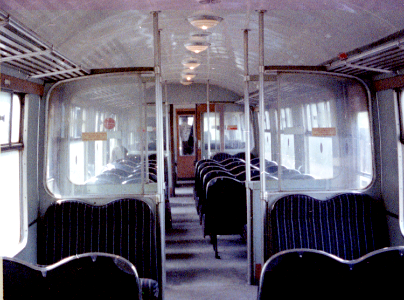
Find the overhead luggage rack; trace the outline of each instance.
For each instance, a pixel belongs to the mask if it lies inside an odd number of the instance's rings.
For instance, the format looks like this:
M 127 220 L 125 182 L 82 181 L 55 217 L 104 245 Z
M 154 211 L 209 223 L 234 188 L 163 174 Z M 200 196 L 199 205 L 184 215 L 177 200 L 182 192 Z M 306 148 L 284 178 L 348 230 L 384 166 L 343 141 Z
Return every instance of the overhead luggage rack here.
M 328 71 L 342 73 L 359 77 L 364 77 L 382 74 L 395 74 L 404 68 L 404 31 L 402 31 L 364 47 L 346 53 L 342 53 L 337 57 L 329 61 L 323 63 L 322 65 L 326 67 Z
M 42 41 L 40 37 L 37 36 L 32 32 L 4 13 L 0 11 L 0 36 L 1 54 L 0 63 L 16 69 L 27 76 L 27 79 L 41 79 L 45 81 L 57 81 L 65 79 L 73 78 L 89 74 L 90 72 L 84 68 L 76 64 L 62 55 L 51 46 Z

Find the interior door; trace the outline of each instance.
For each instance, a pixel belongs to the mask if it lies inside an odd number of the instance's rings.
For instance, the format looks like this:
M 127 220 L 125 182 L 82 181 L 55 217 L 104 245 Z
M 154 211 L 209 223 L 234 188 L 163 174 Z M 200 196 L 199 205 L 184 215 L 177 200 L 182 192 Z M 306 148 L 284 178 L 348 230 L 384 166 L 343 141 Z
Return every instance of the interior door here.
M 186 109 L 188 110 L 176 110 L 177 120 L 176 119 L 177 127 L 177 160 L 177 179 L 190 179 L 194 177 L 194 164 L 196 159 L 195 140 L 195 110 Z

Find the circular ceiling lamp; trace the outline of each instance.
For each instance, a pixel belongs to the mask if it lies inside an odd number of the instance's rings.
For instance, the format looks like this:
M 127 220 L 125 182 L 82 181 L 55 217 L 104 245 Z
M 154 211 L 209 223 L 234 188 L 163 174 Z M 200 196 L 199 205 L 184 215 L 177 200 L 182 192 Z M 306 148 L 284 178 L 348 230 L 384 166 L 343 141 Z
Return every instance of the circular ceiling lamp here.
M 197 54 L 206 50 L 210 45 L 207 41 L 206 43 L 206 37 L 211 34 L 209 33 L 200 33 L 196 34 L 193 34 L 191 37 L 190 41 L 184 44 L 187 50 L 188 50 Z
M 182 62 L 183 66 L 192 70 L 198 67 L 201 63 L 197 58 L 189 57 L 187 58 L 185 58 Z
M 195 15 L 188 17 L 188 21 L 194 26 L 198 28 L 203 30 L 207 30 L 216 26 L 223 20 L 223 18 L 218 16 L 206 14 L 197 14 L 199 15 Z
M 189 85 L 190 85 L 194 82 L 191 80 L 187 80 L 181 79 L 180 82 L 181 84 L 186 86 Z
M 196 75 L 195 73 L 190 70 L 184 70 L 181 74 L 182 78 L 186 80 L 187 81 L 189 81 L 193 79 Z
M 210 45 L 210 44 L 205 41 L 202 41 L 192 40 L 186 43 L 185 44 L 186 49 L 197 54 L 202 52 L 206 50 Z
M 201 4 L 216 4 L 221 2 L 221 0 L 199 0 L 197 1 Z

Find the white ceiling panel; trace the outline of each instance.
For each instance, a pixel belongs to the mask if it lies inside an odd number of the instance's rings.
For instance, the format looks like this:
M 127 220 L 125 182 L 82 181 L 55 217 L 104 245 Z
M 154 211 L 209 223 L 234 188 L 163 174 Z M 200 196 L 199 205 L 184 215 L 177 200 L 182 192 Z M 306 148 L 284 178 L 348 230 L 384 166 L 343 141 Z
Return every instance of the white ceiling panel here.
M 348 52 L 372 43 L 404 29 L 404 1 L 370 0 L 322 0 L 290 1 L 266 0 L 259 1 L 223 0 L 216 4 L 201 4 L 196 0 L 151 0 L 147 1 L 73 0 L 68 1 L 48 0 L 0 0 L 0 8 L 14 20 L 28 28 L 50 47 L 85 70 L 103 68 L 154 67 L 152 11 L 159 11 L 159 26 L 161 30 L 162 78 L 168 82 L 178 83 L 183 69 L 181 62 L 184 57 L 196 56 L 203 62 L 196 70 L 195 82 L 205 83 L 208 78 L 211 83 L 231 90 L 242 96 L 243 92 L 244 54 L 243 49 L 243 29 L 249 29 L 249 69 L 251 74 L 258 74 L 258 10 L 266 9 L 264 20 L 265 65 L 319 65 L 336 57 L 343 52 Z M 223 17 L 223 21 L 216 27 L 210 30 L 207 40 L 211 45 L 208 50 L 197 55 L 191 53 L 183 47 L 192 35 L 202 31 L 195 28 L 187 21 L 187 17 L 200 10 L 206 10 Z

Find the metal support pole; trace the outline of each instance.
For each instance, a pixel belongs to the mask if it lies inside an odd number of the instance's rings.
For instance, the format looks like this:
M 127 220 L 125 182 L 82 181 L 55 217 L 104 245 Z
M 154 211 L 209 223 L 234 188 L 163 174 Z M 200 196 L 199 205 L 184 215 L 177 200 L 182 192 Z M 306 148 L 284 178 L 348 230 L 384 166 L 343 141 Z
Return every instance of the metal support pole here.
M 154 50 L 155 87 L 156 107 L 156 127 L 157 149 L 157 205 L 159 218 L 161 254 L 161 264 L 162 268 L 161 277 L 162 288 L 161 289 L 162 299 L 164 299 L 164 291 L 166 283 L 165 264 L 165 208 L 164 185 L 164 149 L 163 126 L 162 89 L 161 86 L 161 67 L 160 32 L 158 24 L 158 12 L 153 12 Z
M 261 191 L 261 200 L 267 200 L 266 191 L 265 164 L 265 130 L 264 126 L 265 118 L 264 92 L 264 15 L 265 11 L 261 10 L 259 13 L 259 104 L 260 122 L 259 127 L 260 131 L 259 134 L 260 140 L 259 144 L 260 150 L 260 157 Z
M 173 186 L 171 172 L 172 168 L 171 163 L 171 159 L 170 138 L 170 130 L 169 109 L 170 107 L 168 101 L 167 85 L 167 81 L 165 81 L 165 130 L 166 138 L 165 142 L 166 148 L 166 155 L 165 155 L 167 162 L 167 167 L 168 179 L 167 177 L 168 183 L 168 187 L 169 191 L 167 191 L 170 195 L 170 190 L 171 190 Z
M 244 81 L 244 114 L 245 140 L 246 172 L 246 180 L 248 183 L 251 179 L 250 164 L 251 151 L 250 146 L 250 118 L 249 95 L 249 79 L 248 58 L 249 60 L 248 51 L 248 31 L 247 28 L 244 32 L 244 76 L 245 74 Z
M 147 106 L 145 94 L 146 88 L 146 82 L 142 82 L 142 110 L 143 108 L 142 115 L 142 125 L 143 130 L 141 142 L 141 167 L 142 189 L 141 191 L 143 195 L 145 192 L 145 181 L 149 178 L 148 161 L 148 142 L 147 121 Z
M 243 31 L 244 35 L 244 100 L 244 121 L 245 139 L 246 175 L 246 188 L 247 210 L 247 255 L 248 263 L 247 278 L 248 282 L 252 283 L 253 261 L 252 232 L 252 211 L 251 196 L 250 191 L 249 184 L 251 180 L 251 172 L 250 159 L 251 155 L 250 146 L 250 119 L 249 96 L 249 86 L 248 49 L 248 30 L 246 29 Z

